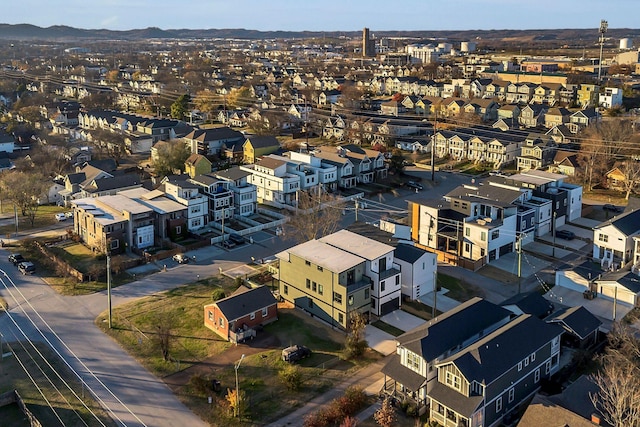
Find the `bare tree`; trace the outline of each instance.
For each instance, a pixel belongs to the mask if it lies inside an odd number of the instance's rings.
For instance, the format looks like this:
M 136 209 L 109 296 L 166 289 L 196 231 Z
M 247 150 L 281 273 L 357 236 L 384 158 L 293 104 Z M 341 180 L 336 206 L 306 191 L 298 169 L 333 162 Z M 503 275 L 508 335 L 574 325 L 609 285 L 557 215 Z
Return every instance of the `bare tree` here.
M 364 353 L 368 344 L 364 336 L 367 320 L 364 314 L 355 311 L 350 313 L 348 329 L 345 341 L 345 347 L 348 357 L 352 358 L 360 356 Z
M 170 361 L 170 352 L 172 340 L 172 331 L 175 325 L 174 317 L 165 314 L 165 315 L 157 314 L 155 324 L 156 334 L 156 342 L 161 352 L 164 361 Z
M 315 189 L 309 192 L 299 191 L 297 197 L 297 209 L 295 213 L 291 214 L 285 228 L 285 236 L 299 243 L 314 239 L 323 237 L 334 232 L 338 229 L 344 206 L 344 202 L 340 198 L 328 193 Z
M 0 179 L 0 185 L 5 198 L 9 200 L 21 211 L 22 215 L 27 217 L 32 227 L 33 227 L 40 200 L 47 190 L 47 181 L 43 179 L 40 174 L 32 172 L 23 172 L 13 171 L 2 175 Z
M 618 427 L 640 427 L 640 344 L 627 327 L 617 323 L 609 337 L 609 346 L 601 359 L 602 363 L 602 369 L 590 377 L 599 388 L 597 393 L 590 396 L 593 405 L 600 410 L 605 421 L 611 425 Z
M 619 170 L 623 174 L 624 178 L 623 182 L 621 183 L 624 191 L 625 191 L 625 199 L 628 200 L 631 193 L 636 190 L 640 181 L 640 162 L 633 160 L 626 160 L 620 165 Z

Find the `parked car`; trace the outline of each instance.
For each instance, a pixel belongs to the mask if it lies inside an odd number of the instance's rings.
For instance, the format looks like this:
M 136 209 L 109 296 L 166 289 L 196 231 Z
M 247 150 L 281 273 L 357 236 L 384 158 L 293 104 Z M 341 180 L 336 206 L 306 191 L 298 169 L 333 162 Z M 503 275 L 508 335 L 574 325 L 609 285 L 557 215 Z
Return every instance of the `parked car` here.
M 619 213 L 623 211 L 624 210 L 620 207 L 616 206 L 612 204 L 605 204 L 602 209 L 605 211 L 611 211 L 609 212 Z
M 189 262 L 189 257 L 184 254 L 181 253 L 173 255 L 172 259 L 180 264 L 185 264 Z
M 35 271 L 35 265 L 32 263 L 28 261 L 24 261 L 18 264 L 18 270 L 24 275 L 29 274 L 33 274 Z
M 286 362 L 293 363 L 298 361 L 311 355 L 311 351 L 308 347 L 300 345 L 293 345 L 282 350 L 282 360 Z
M 72 218 L 73 216 L 73 212 L 65 212 L 64 215 L 68 218 Z
M 222 242 L 222 246 L 225 248 L 229 249 L 235 247 L 236 245 L 237 244 L 230 240 L 223 240 Z
M 558 230 L 555 232 L 555 236 L 559 238 L 567 240 L 571 240 L 575 238 L 575 234 L 572 232 L 568 230 Z
M 236 244 L 244 244 L 245 242 L 245 238 L 240 235 L 236 233 L 231 233 L 229 236 L 229 240 L 235 243 Z
M 13 253 L 8 256 L 8 260 L 15 266 L 16 266 L 20 263 L 27 260 L 19 253 Z
M 67 219 L 67 215 L 66 217 L 65 213 L 59 213 L 55 214 L 56 221 L 66 221 Z
M 423 190 L 424 187 L 420 184 L 414 181 L 408 181 L 406 184 L 407 187 L 418 190 Z

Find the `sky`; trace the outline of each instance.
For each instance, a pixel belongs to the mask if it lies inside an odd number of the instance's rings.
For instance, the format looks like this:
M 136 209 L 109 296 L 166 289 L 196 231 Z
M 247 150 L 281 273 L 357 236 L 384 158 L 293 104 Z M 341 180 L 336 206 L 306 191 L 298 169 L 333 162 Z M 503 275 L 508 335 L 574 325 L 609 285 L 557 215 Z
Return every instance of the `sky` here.
M 154 27 L 165 29 L 218 29 L 241 28 L 253 30 L 318 31 L 355 31 L 367 27 L 373 31 L 406 30 L 438 30 L 598 28 L 602 19 L 608 20 L 609 28 L 640 28 L 640 0 L 383 0 L 120 0 L 67 0 L 60 2 L 48 0 L 3 0 L 11 3 L 4 7 L 0 16 L 0 23 L 15 24 L 25 23 L 40 26 L 65 25 L 87 29 L 127 30 Z

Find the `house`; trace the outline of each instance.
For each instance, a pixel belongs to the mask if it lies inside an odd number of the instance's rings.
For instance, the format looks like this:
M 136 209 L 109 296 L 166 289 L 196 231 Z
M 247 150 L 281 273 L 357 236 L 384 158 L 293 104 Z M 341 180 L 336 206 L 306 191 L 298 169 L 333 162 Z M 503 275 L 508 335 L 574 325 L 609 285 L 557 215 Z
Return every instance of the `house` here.
M 640 233 L 640 210 L 636 210 L 623 213 L 603 222 L 595 227 L 593 233 L 593 251 L 591 256 L 600 263 L 605 271 L 612 267 L 614 263 L 619 267 L 626 265 L 628 262 L 633 260 L 634 242 L 633 236 Z
M 376 316 L 382 316 L 399 308 L 401 303 L 401 274 L 399 266 L 394 263 L 394 247 L 346 230 L 341 230 L 318 240 L 349 253 L 365 259 L 365 267 L 364 274 L 371 282 L 371 291 L 370 312 Z
M 536 169 L 540 169 L 550 164 L 555 155 L 557 144 L 552 138 L 546 135 L 539 135 L 533 134 L 527 137 L 521 148 L 521 152 L 517 159 L 517 167 L 518 171 L 523 170 Z
M 276 137 L 272 136 L 251 136 L 246 139 L 243 145 L 244 159 L 244 163 L 251 164 L 256 163 L 259 158 L 266 155 L 276 153 L 280 148 L 280 143 Z
M 554 310 L 554 304 L 548 301 L 541 295 L 536 291 L 532 292 L 518 294 L 502 302 L 500 305 L 514 313 L 516 315 L 528 314 L 533 315 L 541 319 L 548 317 Z
M 211 168 L 212 164 L 205 156 L 195 153 L 187 158 L 185 162 L 185 173 L 192 178 L 198 175 L 206 174 L 211 172 Z
M 233 202 L 234 194 L 231 188 L 231 182 L 220 179 L 211 174 L 203 174 L 193 177 L 188 181 L 199 186 L 203 194 L 209 198 L 208 215 L 207 220 L 215 222 L 221 222 L 223 228 L 225 220 L 233 218 L 235 206 Z
M 71 201 L 74 215 L 74 231 L 88 247 L 99 253 L 119 253 L 128 251 L 134 248 L 143 249 L 153 246 L 155 241 L 155 220 L 153 214 L 153 209 L 123 195 L 111 195 L 94 198 L 85 198 Z
M 0 130 L 0 152 L 13 153 L 15 145 L 15 139 L 13 135 L 11 135 L 5 131 L 4 130 Z
M 401 275 L 402 295 L 414 300 L 418 300 L 423 296 L 435 291 L 435 285 L 437 269 L 437 255 L 414 246 L 406 244 L 398 244 L 394 252 L 394 260 L 400 267 Z
M 382 369 L 384 376 L 383 392 L 392 396 L 415 403 L 420 414 L 427 409 L 429 394 L 437 382 L 435 364 L 509 322 L 512 314 L 507 310 L 480 298 L 475 297 L 437 317 L 401 335 L 396 338 L 396 352 Z
M 572 112 L 564 108 L 560 107 L 555 107 L 549 109 L 544 115 L 544 126 L 548 128 L 552 128 L 556 126 L 563 125 L 569 122 Z
M 277 321 L 277 301 L 268 287 L 262 286 L 251 289 L 242 286 L 230 296 L 204 306 L 204 326 L 210 329 L 227 341 L 237 343 L 256 336 L 256 328 Z
M 568 126 L 574 134 L 580 130 L 599 121 L 600 117 L 597 111 L 593 108 L 585 108 L 577 111 L 570 116 L 570 122 Z
M 316 147 L 311 154 L 315 157 L 320 159 L 322 163 L 325 163 L 336 168 L 337 176 L 337 180 L 336 178 L 338 188 L 347 189 L 355 187 L 357 183 L 357 178 L 355 172 L 355 167 L 352 161 L 343 154 L 336 151 L 335 147 Z
M 604 92 L 599 94 L 599 100 L 598 105 L 603 108 L 614 108 L 622 106 L 623 98 L 623 89 L 619 88 L 605 87 Z
M 209 217 L 208 214 L 208 198 L 199 192 L 201 186 L 190 182 L 188 175 L 169 175 L 162 179 L 160 189 L 164 192 L 167 197 L 187 207 L 187 230 L 194 231 L 204 227 L 208 222 Z
M 598 341 L 598 333 L 602 322 L 585 308 L 581 306 L 563 308 L 554 313 L 546 319 L 547 323 L 557 324 L 566 331 L 562 338 L 562 345 L 575 348 L 588 348 L 594 346 Z
M 203 129 L 195 129 L 183 137 L 184 142 L 190 147 L 192 153 L 206 156 L 211 155 L 220 155 L 224 145 L 228 147 L 241 142 L 246 138 L 243 134 L 228 127 L 219 127 L 221 128 Z
M 543 321 L 534 316 L 524 314 L 516 318 L 480 339 L 434 364 L 436 369 L 437 381 L 429 392 L 429 418 L 445 426 L 496 426 L 513 411 L 517 411 L 520 406 L 531 398 L 540 388 L 542 380 L 548 378 L 559 369 L 561 328 Z
M 524 127 L 533 128 L 543 124 L 544 122 L 545 114 L 548 109 L 547 107 L 541 104 L 529 104 L 522 108 L 518 119 L 520 124 Z
M 301 189 L 300 175 L 292 173 L 288 170 L 288 160 L 282 158 L 264 157 L 256 163 L 243 166 L 240 166 L 240 170 L 250 173 L 246 181 L 256 187 L 256 196 L 259 203 L 263 203 L 281 207 L 285 205 L 294 206 L 296 202 L 296 192 Z
M 606 172 L 605 176 L 607 183 L 608 188 L 618 190 L 624 190 L 625 182 L 627 178 L 623 170 L 624 166 L 617 166 L 607 172 Z
M 257 212 L 257 189 L 255 185 L 249 183 L 248 177 L 252 174 L 236 166 L 231 168 L 211 173 L 218 179 L 229 182 L 229 187 L 233 193 L 233 198 L 234 214 L 242 216 L 250 216 Z
M 352 312 L 358 312 L 368 317 L 371 307 L 371 289 L 372 281 L 365 274 L 366 259 L 315 239 L 298 245 L 277 254 L 279 261 L 278 279 L 280 296 L 298 308 L 342 330 L 346 330 Z

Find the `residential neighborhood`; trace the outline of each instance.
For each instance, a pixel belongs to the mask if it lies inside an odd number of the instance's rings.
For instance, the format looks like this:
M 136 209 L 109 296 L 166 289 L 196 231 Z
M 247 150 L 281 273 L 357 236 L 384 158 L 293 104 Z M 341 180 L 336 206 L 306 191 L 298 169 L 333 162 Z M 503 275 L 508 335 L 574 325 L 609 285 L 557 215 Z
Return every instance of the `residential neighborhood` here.
M 0 222 L 3 280 L 0 289 L 0 361 L 14 363 L 0 378 L 0 419 L 41 419 L 40 425 L 190 425 L 411 426 L 473 427 L 561 425 L 636 426 L 640 387 L 636 373 L 640 365 L 640 58 L 632 40 L 640 41 L 640 30 L 611 29 L 603 20 L 584 47 L 583 36 L 564 29 L 550 40 L 546 31 L 514 41 L 497 30 L 459 35 L 361 30 L 292 36 L 248 35 L 209 36 L 209 30 L 169 38 L 160 28 L 148 28 L 148 35 L 102 34 L 28 37 L 0 28 Z M 48 369 L 60 374 L 44 392 L 35 380 Z M 630 393 L 619 412 L 612 410 L 612 389 Z M 58 414 L 60 401 L 78 400 L 63 417 Z M 69 388 L 51 403 L 39 400 L 61 387 Z M 88 406 L 94 421 L 78 413 L 77 405 Z

